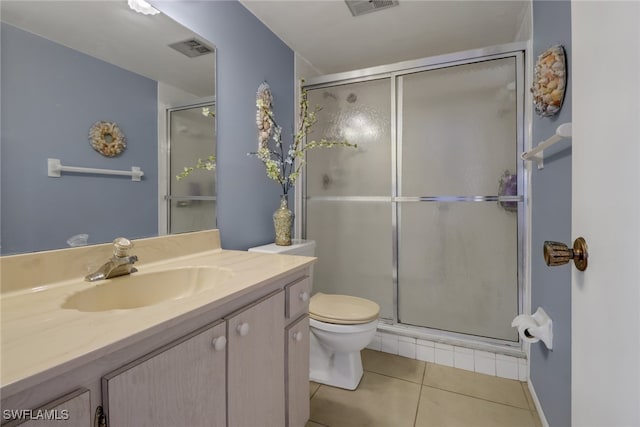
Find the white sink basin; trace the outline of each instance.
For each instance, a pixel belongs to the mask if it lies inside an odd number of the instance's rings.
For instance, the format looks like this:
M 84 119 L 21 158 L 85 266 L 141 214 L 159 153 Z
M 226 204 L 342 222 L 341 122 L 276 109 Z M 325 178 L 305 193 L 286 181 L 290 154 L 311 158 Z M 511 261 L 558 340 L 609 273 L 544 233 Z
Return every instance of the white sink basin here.
M 86 282 L 87 289 L 76 292 L 68 298 L 61 308 L 89 312 L 123 309 L 132 309 L 156 304 L 171 300 L 176 300 L 191 296 L 224 283 L 233 273 L 228 269 L 213 267 L 183 267 L 147 273 L 136 273 L 126 276 L 122 276 L 94 283 Z

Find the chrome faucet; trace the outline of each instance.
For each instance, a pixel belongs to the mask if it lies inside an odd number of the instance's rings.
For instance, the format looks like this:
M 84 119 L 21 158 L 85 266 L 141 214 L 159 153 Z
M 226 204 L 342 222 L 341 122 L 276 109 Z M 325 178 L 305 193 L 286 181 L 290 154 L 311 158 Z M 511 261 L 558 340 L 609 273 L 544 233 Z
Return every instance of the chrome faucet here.
M 89 275 L 85 276 L 85 280 L 91 282 L 130 274 L 135 272 L 138 270 L 132 265 L 139 260 L 137 256 L 128 254 L 128 251 L 132 248 L 133 244 L 130 240 L 120 237 L 113 240 L 114 250 L 112 258 L 103 265 L 97 270 Z

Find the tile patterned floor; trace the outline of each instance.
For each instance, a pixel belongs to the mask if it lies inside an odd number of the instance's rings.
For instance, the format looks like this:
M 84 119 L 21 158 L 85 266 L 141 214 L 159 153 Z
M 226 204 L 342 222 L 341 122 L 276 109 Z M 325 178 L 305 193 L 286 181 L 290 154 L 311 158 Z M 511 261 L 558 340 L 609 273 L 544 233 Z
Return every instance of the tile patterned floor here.
M 357 390 L 349 391 L 314 383 L 310 383 L 311 417 L 306 427 L 489 427 L 541 427 L 540 421 L 525 383 L 471 372 L 366 349 L 362 352 L 364 375 Z

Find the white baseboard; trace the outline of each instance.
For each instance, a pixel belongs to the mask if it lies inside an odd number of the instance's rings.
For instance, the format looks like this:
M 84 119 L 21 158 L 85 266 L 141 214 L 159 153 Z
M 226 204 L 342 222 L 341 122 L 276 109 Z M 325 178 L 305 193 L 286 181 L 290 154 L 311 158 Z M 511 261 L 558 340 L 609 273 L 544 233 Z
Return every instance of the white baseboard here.
M 533 385 L 530 380 L 527 383 L 531 396 L 533 400 L 539 417 L 542 425 L 544 427 L 549 427 L 549 424 L 546 418 L 542 409 L 541 405 L 534 388 Z

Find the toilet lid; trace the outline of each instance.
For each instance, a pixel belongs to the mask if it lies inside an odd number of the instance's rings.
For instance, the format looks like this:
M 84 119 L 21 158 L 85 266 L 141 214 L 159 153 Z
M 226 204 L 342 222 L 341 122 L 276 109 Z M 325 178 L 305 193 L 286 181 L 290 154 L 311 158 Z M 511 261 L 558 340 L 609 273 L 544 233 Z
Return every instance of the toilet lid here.
M 317 293 L 310 299 L 309 308 L 309 314 L 311 318 L 324 322 L 338 324 L 357 324 L 366 323 L 377 319 L 380 309 L 378 304 L 369 300 L 357 297 L 342 295 Z

